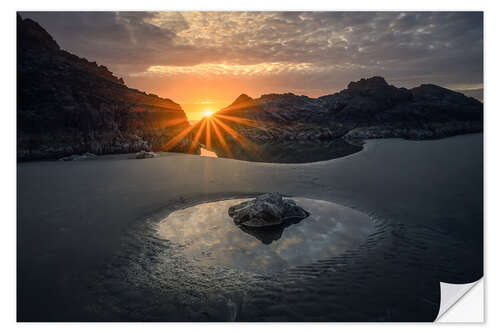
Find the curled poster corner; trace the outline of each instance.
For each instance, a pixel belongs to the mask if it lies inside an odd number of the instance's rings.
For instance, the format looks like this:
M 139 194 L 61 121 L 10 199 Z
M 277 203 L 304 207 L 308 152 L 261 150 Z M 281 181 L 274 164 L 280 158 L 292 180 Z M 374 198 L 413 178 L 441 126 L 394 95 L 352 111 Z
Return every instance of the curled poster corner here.
M 453 284 L 440 282 L 440 288 L 441 296 L 439 313 L 436 318 L 435 322 L 483 322 L 483 280 L 479 279 L 478 281 L 466 284 Z M 466 295 L 473 288 L 476 286 L 480 287 L 470 300 Z M 464 317 L 462 313 L 469 315 Z M 456 313 L 449 313 L 451 312 L 458 312 Z

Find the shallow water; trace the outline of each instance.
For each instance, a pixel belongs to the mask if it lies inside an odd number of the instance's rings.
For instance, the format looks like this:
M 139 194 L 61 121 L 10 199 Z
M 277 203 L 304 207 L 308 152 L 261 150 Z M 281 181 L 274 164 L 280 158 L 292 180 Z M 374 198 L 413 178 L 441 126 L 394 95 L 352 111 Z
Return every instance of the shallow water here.
M 367 141 L 361 152 L 340 159 L 306 164 L 263 164 L 177 154 L 151 160 L 100 160 L 81 163 L 47 162 L 18 165 L 18 318 L 22 320 L 193 321 L 433 321 L 439 310 L 439 281 L 451 283 L 469 283 L 483 276 L 483 134 L 474 134 L 429 141 L 411 141 L 392 139 Z M 293 197 L 303 197 L 335 203 L 368 215 L 373 223 L 373 230 L 361 243 L 328 258 L 272 271 L 243 269 L 233 264 L 222 264 L 213 253 L 202 253 L 208 260 L 194 260 L 178 240 L 161 238 L 157 226 L 170 213 L 208 201 L 253 197 L 258 193 L 278 191 Z
M 373 221 L 367 215 L 347 207 L 326 201 L 303 198 L 290 198 L 311 214 L 309 217 L 284 229 L 279 227 L 271 229 L 261 230 L 254 228 L 239 228 L 227 214 L 229 207 L 249 199 L 234 199 L 201 204 L 173 212 L 158 224 L 158 236 L 175 244 L 186 257 L 200 265 L 221 265 L 252 272 L 266 273 L 280 271 L 295 266 L 310 264 L 317 260 L 326 259 L 339 255 L 349 249 L 360 245 L 374 229 Z
M 219 157 L 228 157 L 240 160 L 254 162 L 279 163 L 281 164 L 290 163 L 305 163 L 329 160 L 342 157 L 348 155 L 358 152 L 363 148 L 360 146 L 351 144 L 342 139 L 335 139 L 330 141 L 304 142 L 297 141 L 292 143 L 285 143 L 279 144 L 275 142 L 269 145 L 263 144 L 259 145 L 257 150 L 238 149 L 238 145 L 234 145 L 230 155 L 229 156 L 223 146 L 214 146 L 212 149 L 217 153 Z

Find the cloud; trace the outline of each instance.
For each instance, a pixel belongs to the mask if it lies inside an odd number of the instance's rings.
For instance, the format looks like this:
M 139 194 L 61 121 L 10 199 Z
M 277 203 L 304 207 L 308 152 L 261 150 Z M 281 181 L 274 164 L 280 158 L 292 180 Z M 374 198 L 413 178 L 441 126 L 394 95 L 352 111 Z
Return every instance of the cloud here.
M 172 76 L 189 74 L 210 75 L 273 75 L 283 81 L 301 78 L 294 83 L 297 89 L 322 87 L 326 89 L 341 88 L 349 81 L 372 75 L 383 75 L 391 82 L 403 85 L 416 85 L 423 81 L 441 84 L 481 84 L 483 80 L 483 14 L 478 12 L 218 12 L 32 12 L 21 14 L 36 20 L 52 34 L 62 47 L 72 52 L 104 64 L 125 78 L 144 75 Z
M 270 63 L 263 63 L 243 65 L 235 65 L 223 63 L 207 63 L 190 66 L 149 66 L 146 71 L 138 73 L 131 74 L 132 77 L 140 76 L 157 75 L 161 75 L 170 76 L 191 74 L 203 76 L 210 76 L 214 75 L 221 76 L 261 76 L 278 75 L 294 73 L 302 74 L 306 75 L 319 73 L 324 74 L 328 74 L 336 70 L 349 70 L 358 66 L 348 63 L 341 65 L 333 65 L 327 66 L 310 63 L 276 62 Z

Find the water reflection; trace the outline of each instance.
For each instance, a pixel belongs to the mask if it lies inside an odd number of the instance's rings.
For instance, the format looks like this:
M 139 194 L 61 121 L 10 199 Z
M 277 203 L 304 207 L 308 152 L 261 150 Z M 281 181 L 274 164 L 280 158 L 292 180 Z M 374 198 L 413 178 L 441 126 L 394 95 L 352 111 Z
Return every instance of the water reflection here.
M 202 147 L 200 149 L 200 156 L 217 157 L 218 157 L 216 153 L 212 151 L 210 151 Z
M 302 198 L 291 198 L 312 214 L 298 223 L 291 221 L 286 226 L 266 230 L 244 229 L 235 225 L 227 213 L 229 207 L 249 199 L 227 200 L 202 204 L 173 212 L 158 225 L 159 236 L 175 243 L 186 256 L 201 265 L 223 265 L 243 270 L 260 272 L 281 270 L 293 266 L 308 264 L 315 260 L 327 259 L 339 255 L 346 250 L 361 244 L 374 229 L 372 221 L 367 215 L 344 206 L 325 201 Z
M 253 236 L 265 244 L 270 244 L 274 241 L 280 239 L 283 233 L 284 229 L 294 224 L 301 222 L 304 219 L 298 218 L 289 218 L 283 223 L 279 225 L 272 226 L 266 227 L 253 228 L 240 225 L 239 228 L 243 231 Z

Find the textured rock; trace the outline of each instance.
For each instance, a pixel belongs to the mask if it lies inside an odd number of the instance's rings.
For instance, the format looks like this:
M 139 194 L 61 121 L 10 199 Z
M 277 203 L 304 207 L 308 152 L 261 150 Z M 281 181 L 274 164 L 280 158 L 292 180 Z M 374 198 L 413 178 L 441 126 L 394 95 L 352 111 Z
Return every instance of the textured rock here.
M 267 193 L 259 196 L 255 199 L 238 204 L 229 208 L 228 213 L 235 223 L 242 226 L 256 228 L 275 226 L 279 225 L 290 219 L 303 219 L 310 215 L 309 213 L 297 205 L 293 200 L 283 199 L 281 194 L 277 193 Z
M 348 85 L 348 89 L 351 90 L 358 90 L 377 89 L 390 87 L 389 86 L 383 77 L 376 76 L 368 79 L 362 79 L 356 82 L 350 82 Z
M 339 143 L 325 150 L 330 158 L 342 156 L 358 151 L 359 147 L 352 144 L 354 140 L 360 142 L 364 139 L 397 137 L 417 140 L 437 138 L 460 134 L 479 132 L 483 131 L 483 104 L 479 101 L 460 93 L 431 84 L 425 84 L 412 89 L 398 88 L 389 84 L 381 77 L 373 77 L 349 83 L 347 88 L 337 93 L 316 98 L 291 94 L 267 94 L 255 99 L 242 94 L 229 106 L 215 113 L 212 117 L 234 129 L 242 137 L 236 138 L 224 131 L 222 133 L 229 149 L 213 140 L 211 147 L 219 157 L 234 157 L 253 161 L 282 162 L 281 152 L 292 152 L 291 146 L 315 147 L 334 142 Z M 299 158 L 285 162 L 305 162 Z M 302 154 L 300 148 L 296 154 L 307 155 L 307 150 Z
M 159 154 L 152 152 L 142 150 L 142 151 L 136 153 L 135 158 L 138 159 L 153 158 L 159 156 Z
M 98 157 L 94 154 L 90 153 L 84 153 L 86 154 L 79 155 L 75 154 L 70 156 L 67 156 L 59 159 L 62 161 L 79 161 L 83 160 L 94 159 Z
M 221 157 L 232 157 L 245 160 L 271 162 L 307 162 L 307 156 L 312 155 L 308 148 L 326 147 L 324 158 L 317 157 L 312 160 L 339 157 L 359 151 L 360 147 L 350 143 L 369 138 L 396 137 L 412 139 L 429 139 L 483 131 L 483 104 L 474 98 L 431 84 L 425 84 L 412 89 L 398 88 L 389 84 L 380 76 L 349 83 L 347 88 L 337 93 L 317 98 L 287 94 L 267 94 L 255 99 L 243 94 L 227 107 L 214 114 L 212 118 L 234 130 L 233 134 L 219 128 L 224 145 L 213 132 L 210 145 L 205 142 L 208 136 L 202 134 L 200 141 Z M 96 154 L 129 153 L 144 150 L 190 152 L 193 135 L 200 129 L 201 122 L 183 139 L 172 147 L 166 143 L 190 125 L 184 113 L 179 105 L 170 100 L 129 88 L 104 66 L 91 62 L 60 49 L 55 40 L 35 22 L 18 16 L 17 47 L 18 100 L 17 121 L 17 146 L 18 160 L 55 158 L 87 152 Z M 199 153 L 199 145 L 195 147 L 194 153 Z
M 186 152 L 191 145 L 191 137 L 188 136 L 173 147 L 165 145 L 169 140 L 181 131 L 190 126 L 181 106 L 168 99 L 127 87 L 121 78 L 116 77 L 106 67 L 79 57 L 60 49 L 59 45 L 42 27 L 32 20 L 17 16 L 17 85 L 18 98 L 17 115 L 18 133 L 17 138 L 18 160 L 24 160 L 50 158 L 60 158 L 68 155 L 89 152 L 96 154 L 125 153 L 137 152 L 143 150 L 165 150 Z
M 253 102 L 253 99 L 247 95 L 245 94 L 241 94 L 232 104 L 228 106 L 228 108 L 244 106 L 248 106 L 249 104 Z

